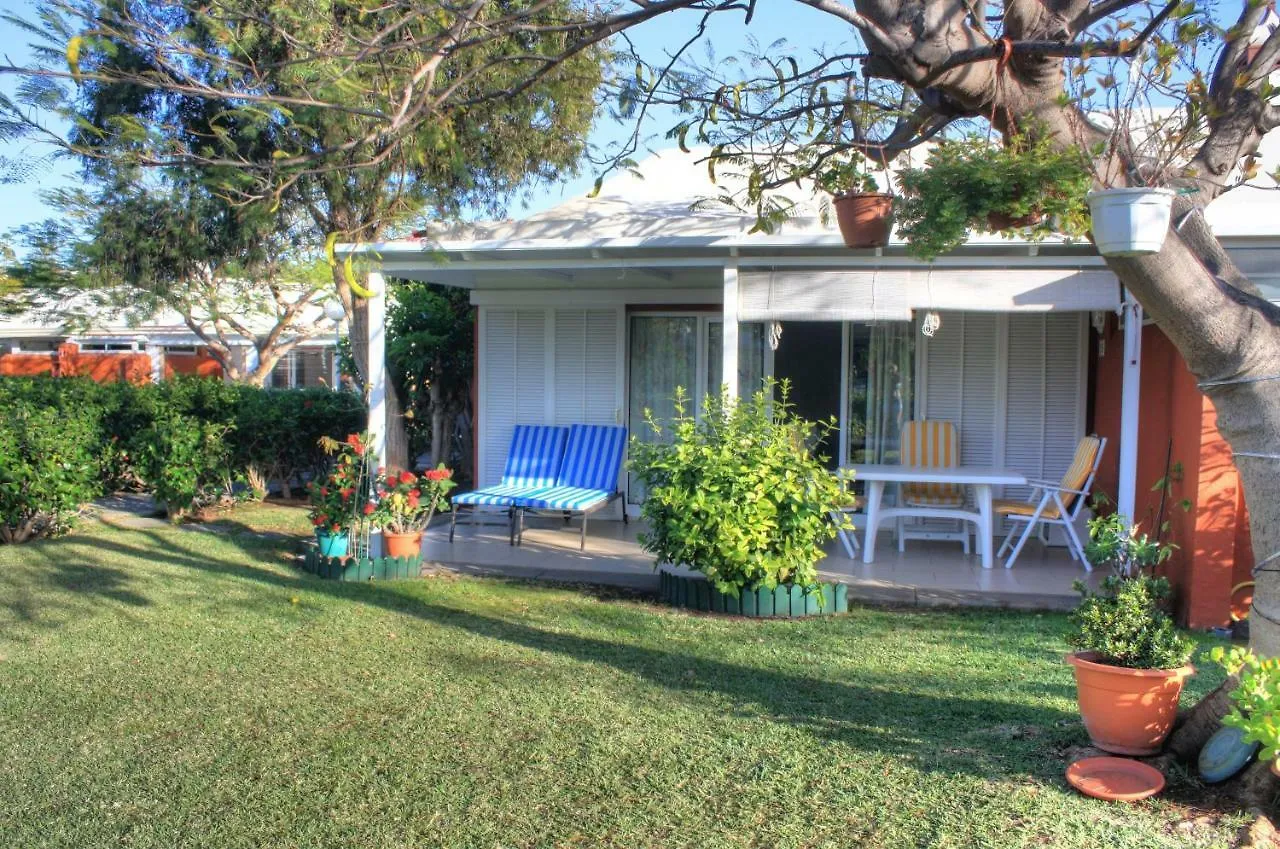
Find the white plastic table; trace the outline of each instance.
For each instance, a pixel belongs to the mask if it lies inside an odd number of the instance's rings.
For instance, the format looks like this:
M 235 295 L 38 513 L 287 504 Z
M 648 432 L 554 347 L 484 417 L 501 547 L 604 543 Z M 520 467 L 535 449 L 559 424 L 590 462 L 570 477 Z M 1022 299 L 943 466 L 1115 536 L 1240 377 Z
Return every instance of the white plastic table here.
M 866 484 L 866 530 L 864 535 L 863 562 L 873 563 L 876 535 L 881 520 L 904 516 L 950 518 L 975 522 L 978 527 L 978 543 L 983 568 L 990 569 L 993 565 L 993 535 L 992 486 L 1027 485 L 1027 477 L 1014 471 L 994 468 L 965 466 L 945 468 L 908 466 L 893 464 L 861 464 L 844 467 L 843 471 Z M 966 509 L 940 506 L 920 507 L 901 506 L 882 508 L 881 504 L 885 483 L 941 483 L 973 487 L 978 509 L 977 514 Z

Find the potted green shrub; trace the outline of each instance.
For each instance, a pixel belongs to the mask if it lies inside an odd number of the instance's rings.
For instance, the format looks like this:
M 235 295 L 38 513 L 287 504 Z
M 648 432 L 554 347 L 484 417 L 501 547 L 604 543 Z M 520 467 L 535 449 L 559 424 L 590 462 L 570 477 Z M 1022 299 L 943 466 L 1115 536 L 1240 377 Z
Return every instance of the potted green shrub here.
M 370 523 L 383 531 L 385 556 L 403 558 L 420 556 L 422 535 L 438 508 L 446 504 L 447 493 L 455 486 L 451 471 L 441 464 L 435 469 L 430 470 L 420 477 L 409 471 L 391 472 L 376 477 L 373 487 L 375 498 L 363 509 Z
M 846 246 L 852 248 L 873 248 L 887 245 L 892 223 L 893 201 L 892 195 L 881 192 L 878 182 L 871 173 L 866 159 L 856 154 L 845 160 L 840 160 L 817 172 L 814 179 L 817 186 L 831 195 L 839 228 Z
M 825 554 L 823 545 L 836 534 L 828 515 L 848 501 L 840 483 L 810 447 L 816 437 L 824 437 L 835 430 L 835 422 L 814 424 L 797 417 L 788 401 L 788 383 L 776 384 L 769 379 L 762 390 L 739 402 L 709 395 L 701 420 L 690 414 L 684 391 L 677 391 L 674 420 L 665 427 L 648 416 L 657 441 L 632 440 L 630 468 L 647 493 L 641 511 L 648 528 L 639 538 L 646 551 L 654 555 L 658 564 L 682 565 L 703 574 L 718 592 L 738 599 L 745 592 L 791 586 L 796 593 L 817 586 L 817 563 Z
M 1140 532 L 1137 525 L 1131 525 L 1120 513 L 1112 512 L 1096 516 L 1088 521 L 1089 541 L 1085 547 L 1085 554 L 1092 566 L 1110 569 L 1112 574 L 1122 577 L 1132 577 L 1162 564 L 1171 556 L 1176 545 L 1162 543 L 1159 539 Z
M 1080 710 L 1087 730 L 1095 746 L 1115 753 L 1139 756 L 1157 754 L 1173 725 L 1184 680 L 1196 671 L 1188 663 L 1195 645 L 1190 638 L 1180 633 L 1161 605 L 1171 592 L 1167 579 L 1140 575 L 1129 579 L 1113 575 L 1104 579 L 1098 593 L 1092 593 L 1080 581 L 1075 585 L 1084 598 L 1071 617 L 1075 629 L 1067 641 L 1076 650 L 1065 659 L 1074 667 Z
M 366 435 L 351 434 L 342 443 L 327 436 L 319 440 L 322 450 L 333 459 L 331 468 L 323 478 L 310 481 L 307 486 L 310 503 L 309 516 L 314 527 L 320 554 L 325 557 L 342 558 L 348 555 L 350 547 L 350 533 L 360 520 L 361 505 L 365 503 L 369 477 L 368 471 L 372 450 Z
M 1088 222 L 1083 200 L 1090 186 L 1090 175 L 1078 152 L 1056 150 L 1048 139 L 1037 140 L 1015 137 L 1001 147 L 977 138 L 941 142 L 930 151 L 925 167 L 903 169 L 898 175 L 899 190 L 896 213 L 900 234 L 907 242 L 910 253 L 927 260 L 963 245 L 970 230 L 986 229 L 995 232 L 1020 228 L 1028 238 L 1041 239 L 1051 234 L 1084 235 Z
M 1280 658 L 1260 658 L 1244 647 L 1234 647 L 1229 652 L 1218 646 L 1211 654 L 1212 659 L 1220 664 L 1231 674 L 1238 676 L 1238 684 L 1230 695 L 1233 706 L 1223 720 L 1224 725 L 1241 729 L 1244 742 L 1260 744 L 1259 761 L 1270 762 L 1271 771 L 1280 776 L 1277 759 L 1280 755 Z

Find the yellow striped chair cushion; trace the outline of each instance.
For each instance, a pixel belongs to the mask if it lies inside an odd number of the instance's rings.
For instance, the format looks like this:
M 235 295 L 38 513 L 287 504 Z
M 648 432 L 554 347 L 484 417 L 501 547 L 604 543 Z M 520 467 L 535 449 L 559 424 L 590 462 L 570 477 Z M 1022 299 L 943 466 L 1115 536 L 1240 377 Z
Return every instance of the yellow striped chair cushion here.
M 994 499 L 992 503 L 995 515 L 1007 515 L 1031 517 L 1035 512 L 1038 502 L 1029 502 L 1000 499 Z M 1048 519 L 1057 519 L 1061 513 L 1053 502 L 1047 504 L 1041 514 L 1041 518 Z
M 952 422 L 940 420 L 912 420 L 905 423 L 902 435 L 902 464 L 907 465 L 940 468 L 952 468 L 959 466 L 959 443 L 957 430 Z M 965 501 L 965 489 L 960 485 L 935 483 L 910 483 L 902 485 L 903 501 L 912 506 L 961 506 Z

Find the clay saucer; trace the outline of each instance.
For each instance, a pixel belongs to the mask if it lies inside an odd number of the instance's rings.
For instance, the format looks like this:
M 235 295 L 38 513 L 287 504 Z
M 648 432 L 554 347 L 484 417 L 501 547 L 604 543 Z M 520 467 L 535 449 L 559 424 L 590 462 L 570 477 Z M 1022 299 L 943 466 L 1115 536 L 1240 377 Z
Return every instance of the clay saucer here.
M 1071 763 L 1066 772 L 1067 781 L 1083 794 L 1108 801 L 1135 801 L 1147 798 L 1160 792 L 1165 786 L 1164 776 L 1159 770 L 1138 761 L 1120 757 L 1092 757 Z

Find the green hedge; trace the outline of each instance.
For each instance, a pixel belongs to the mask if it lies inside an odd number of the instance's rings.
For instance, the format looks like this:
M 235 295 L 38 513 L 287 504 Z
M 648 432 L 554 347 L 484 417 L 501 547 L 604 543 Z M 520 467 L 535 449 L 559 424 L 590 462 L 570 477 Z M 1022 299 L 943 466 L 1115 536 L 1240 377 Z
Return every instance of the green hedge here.
M 175 516 L 227 495 L 235 485 L 260 495 L 273 482 L 290 495 L 292 486 L 327 467 L 327 459 L 317 444 L 321 436 L 342 437 L 365 429 L 367 416 L 362 400 L 353 394 L 322 389 L 265 389 L 204 378 L 180 377 L 157 384 L 95 383 L 86 378 L 0 378 L 0 523 L 11 530 L 32 513 L 53 518 L 36 521 L 45 534 L 66 526 L 72 512 L 52 492 L 74 488 L 76 503 L 105 492 L 136 486 L 150 488 Z M 75 486 L 58 484 L 43 457 L 52 441 L 59 449 L 49 455 L 78 468 Z

